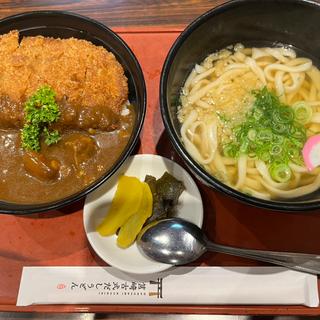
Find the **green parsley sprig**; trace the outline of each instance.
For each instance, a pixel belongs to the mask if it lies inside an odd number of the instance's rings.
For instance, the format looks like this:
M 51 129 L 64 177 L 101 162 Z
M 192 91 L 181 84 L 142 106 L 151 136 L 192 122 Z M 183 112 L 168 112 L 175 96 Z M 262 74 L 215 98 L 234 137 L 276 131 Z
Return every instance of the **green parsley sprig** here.
M 49 130 L 48 126 L 58 120 L 60 116 L 59 107 L 55 100 L 55 93 L 50 87 L 45 85 L 39 88 L 34 95 L 31 96 L 26 102 L 24 107 L 25 123 L 21 133 L 22 143 L 22 148 L 33 151 L 40 151 L 40 142 L 41 134 L 43 134 L 45 139 L 45 144 L 50 145 L 56 143 L 60 140 L 60 133 L 56 130 Z

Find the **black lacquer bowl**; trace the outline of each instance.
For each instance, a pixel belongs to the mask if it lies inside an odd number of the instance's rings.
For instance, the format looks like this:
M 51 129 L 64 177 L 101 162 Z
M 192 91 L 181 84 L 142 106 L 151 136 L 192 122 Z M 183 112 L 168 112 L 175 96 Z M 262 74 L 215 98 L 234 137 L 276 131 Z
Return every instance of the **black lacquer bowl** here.
M 144 77 L 140 65 L 133 53 L 128 46 L 118 35 L 102 24 L 92 19 L 68 12 L 58 11 L 38 11 L 36 12 L 30 12 L 8 17 L 0 20 L 0 34 L 4 34 L 12 30 L 19 30 L 21 36 L 31 36 L 40 35 L 59 38 L 68 38 L 72 37 L 87 40 L 96 45 L 101 45 L 114 54 L 123 67 L 128 80 L 129 90 L 129 101 L 135 107 L 136 119 L 130 139 L 120 156 L 110 169 L 106 172 L 97 180 L 84 189 L 70 196 L 50 203 L 32 204 L 18 204 L 3 202 L 0 201 L 0 213 L 21 214 L 29 214 L 39 212 L 45 212 L 63 207 L 72 203 L 80 199 L 98 187 L 114 174 L 132 152 L 139 139 L 139 135 L 144 121 L 146 109 L 146 91 Z
M 230 45 L 241 43 L 247 46 L 273 46 L 279 43 L 292 46 L 299 54 L 311 58 L 319 68 L 320 48 L 319 34 L 320 24 L 320 6 L 319 2 L 296 0 L 234 0 L 205 13 L 190 24 L 177 39 L 169 51 L 162 70 L 160 88 L 160 102 L 162 115 L 165 127 L 176 150 L 190 169 L 203 183 L 236 199 L 248 204 L 263 208 L 284 211 L 308 211 L 320 208 L 320 190 L 302 197 L 288 201 L 262 200 L 240 192 L 226 185 L 205 171 L 187 152 L 181 140 L 180 133 L 180 126 L 177 116 L 177 105 L 181 88 L 195 64 L 203 61 L 206 56 Z

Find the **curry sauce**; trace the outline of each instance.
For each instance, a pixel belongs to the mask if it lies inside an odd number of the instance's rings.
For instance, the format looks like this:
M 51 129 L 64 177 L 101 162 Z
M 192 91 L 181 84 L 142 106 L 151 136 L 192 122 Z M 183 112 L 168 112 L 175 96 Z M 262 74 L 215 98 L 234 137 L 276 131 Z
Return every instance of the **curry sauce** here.
M 130 112 L 127 116 L 121 116 L 119 128 L 111 132 L 90 130 L 89 131 L 75 130 L 64 131 L 61 136 L 61 140 L 56 144 L 48 146 L 41 142 L 41 153 L 31 153 L 21 148 L 20 130 L 8 129 L 0 130 L 0 152 L 1 156 L 0 167 L 0 200 L 10 202 L 25 204 L 36 204 L 49 202 L 64 198 L 81 190 L 93 182 L 107 171 L 117 160 L 126 146 L 131 134 L 135 117 L 133 108 L 129 108 Z

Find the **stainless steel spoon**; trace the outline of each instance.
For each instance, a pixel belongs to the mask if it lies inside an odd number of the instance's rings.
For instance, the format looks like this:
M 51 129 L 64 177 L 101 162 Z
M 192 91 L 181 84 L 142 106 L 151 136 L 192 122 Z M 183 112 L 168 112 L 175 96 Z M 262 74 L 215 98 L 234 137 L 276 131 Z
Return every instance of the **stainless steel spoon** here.
M 138 247 L 145 255 L 154 260 L 160 262 L 175 265 L 181 265 L 189 263 L 195 260 L 207 251 L 213 251 L 270 263 L 296 270 L 313 274 L 320 274 L 320 255 L 284 252 L 280 252 L 257 250 L 246 249 L 227 246 L 213 243 L 208 240 L 200 228 L 193 224 L 184 220 L 177 218 L 170 218 L 148 225 L 142 229 L 138 237 L 137 242 Z

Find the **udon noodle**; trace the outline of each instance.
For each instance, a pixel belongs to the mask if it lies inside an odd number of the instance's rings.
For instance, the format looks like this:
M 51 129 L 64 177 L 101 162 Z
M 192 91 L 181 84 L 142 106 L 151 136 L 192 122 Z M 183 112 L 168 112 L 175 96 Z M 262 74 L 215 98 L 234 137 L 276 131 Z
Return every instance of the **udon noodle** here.
M 181 123 L 181 136 L 185 147 L 192 157 L 211 174 L 228 185 L 238 190 L 256 197 L 266 199 L 286 199 L 295 198 L 316 191 L 320 186 L 320 168 L 308 172 L 301 155 L 303 144 L 308 137 L 320 133 L 320 73 L 309 58 L 298 57 L 293 49 L 284 47 L 247 48 L 239 44 L 233 47 L 225 49 L 210 55 L 200 64 L 196 64 L 186 81 L 181 91 L 178 118 Z M 305 138 L 297 140 L 290 133 L 285 136 L 281 133 L 273 133 L 276 129 L 272 127 L 271 141 L 262 136 L 260 140 L 256 138 L 257 133 L 261 134 L 261 127 L 258 131 L 254 128 L 246 131 L 247 136 L 239 142 L 235 140 L 239 133 L 239 129 L 250 128 L 250 118 L 254 118 L 256 114 L 251 110 L 257 110 L 258 98 L 264 99 L 267 94 L 281 107 L 285 106 L 283 110 L 292 109 L 293 115 L 301 103 L 308 116 L 293 130 L 305 133 Z M 277 150 L 283 149 L 283 144 L 279 147 L 271 142 L 284 139 L 288 142 L 286 149 L 289 154 L 284 162 L 280 163 L 274 155 Z M 270 144 L 269 152 L 273 155 L 258 153 L 258 145 L 260 141 L 263 149 Z M 275 178 L 273 170 L 274 166 L 273 160 L 277 166 L 282 165 L 282 173 Z M 233 153 L 226 151 L 236 144 L 240 145 L 238 151 Z M 254 150 L 254 152 L 248 151 L 248 142 Z M 292 122 L 294 127 L 296 122 L 295 118 Z M 290 142 L 296 146 L 291 147 Z

